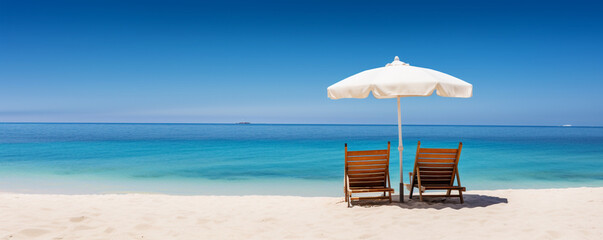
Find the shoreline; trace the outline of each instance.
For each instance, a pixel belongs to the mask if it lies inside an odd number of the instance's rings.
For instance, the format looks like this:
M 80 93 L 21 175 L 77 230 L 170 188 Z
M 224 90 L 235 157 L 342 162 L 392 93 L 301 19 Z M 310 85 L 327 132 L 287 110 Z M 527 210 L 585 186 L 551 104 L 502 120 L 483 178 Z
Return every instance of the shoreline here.
M 0 239 L 78 239 L 82 238 L 121 239 L 239 239 L 243 238 L 260 239 L 308 239 L 382 239 L 403 236 L 415 239 L 447 238 L 456 239 L 596 239 L 603 235 L 603 187 L 582 187 L 576 188 L 485 190 L 466 191 L 464 204 L 458 204 L 458 199 L 450 199 L 444 202 L 436 198 L 428 202 L 420 202 L 415 198 L 402 204 L 392 203 L 363 204 L 348 208 L 342 197 L 311 197 L 256 195 L 234 196 L 187 195 L 173 195 L 150 193 L 98 194 L 76 195 L 50 194 L 33 194 L 0 192 L 0 207 L 3 213 L 0 217 Z
M 132 193 L 166 195 L 187 196 L 239 196 L 248 195 L 271 196 L 329 197 L 343 197 L 342 180 L 295 179 L 287 178 L 260 178 L 248 180 L 227 180 L 172 178 L 142 179 L 135 179 L 101 176 L 88 176 L 80 177 L 56 175 L 30 175 L 5 173 L 0 178 L 0 193 L 31 194 L 66 195 L 128 194 Z M 576 182 L 564 181 L 536 181 L 528 182 L 524 180 L 501 181 L 485 180 L 478 182 L 474 179 L 464 179 L 469 191 L 525 190 L 578 188 L 582 187 L 593 188 L 603 187 L 603 181 Z M 396 185 L 399 181 L 394 175 L 391 179 L 397 194 L 399 194 L 399 190 Z M 404 193 L 408 195 L 406 188 Z
M 240 194 L 233 193 L 223 194 L 212 194 L 178 193 L 155 191 L 140 191 L 134 190 L 95 192 L 77 192 L 73 191 L 59 192 L 37 192 L 37 190 L 20 191 L 6 190 L 0 189 L 0 195 L 39 195 L 62 196 L 86 196 L 119 195 L 152 195 L 163 196 L 186 197 L 288 197 L 311 198 L 343 198 L 343 193 L 342 196 L 310 195 L 278 194 L 263 193 L 261 194 L 250 194 L 246 193 Z M 512 191 L 546 190 L 550 191 L 570 189 L 603 189 L 603 186 L 597 186 L 569 186 L 534 188 L 516 188 L 494 189 L 468 189 L 466 193 L 487 192 Z M 413 200 L 418 201 L 417 189 L 415 187 L 413 195 Z M 397 187 L 394 195 L 395 199 L 399 200 L 399 194 Z M 405 199 L 408 199 L 409 192 L 407 188 L 405 188 Z M 429 191 L 424 194 L 428 194 L 433 191 Z M 337 182 L 338 186 L 343 184 Z

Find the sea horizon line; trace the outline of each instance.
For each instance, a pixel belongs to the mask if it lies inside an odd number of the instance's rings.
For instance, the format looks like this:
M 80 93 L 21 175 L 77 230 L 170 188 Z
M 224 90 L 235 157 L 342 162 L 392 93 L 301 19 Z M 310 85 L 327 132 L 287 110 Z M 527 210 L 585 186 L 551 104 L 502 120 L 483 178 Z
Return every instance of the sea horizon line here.
M 252 122 L 198 122 L 0 122 L 0 124 L 113 124 L 136 125 L 311 125 L 334 126 L 397 126 L 397 124 L 362 123 L 270 123 L 260 122 L 256 123 Z M 565 127 L 582 128 L 602 128 L 603 126 L 591 125 L 531 125 L 509 124 L 402 124 L 402 126 L 448 126 L 471 127 L 560 127 L 567 128 Z

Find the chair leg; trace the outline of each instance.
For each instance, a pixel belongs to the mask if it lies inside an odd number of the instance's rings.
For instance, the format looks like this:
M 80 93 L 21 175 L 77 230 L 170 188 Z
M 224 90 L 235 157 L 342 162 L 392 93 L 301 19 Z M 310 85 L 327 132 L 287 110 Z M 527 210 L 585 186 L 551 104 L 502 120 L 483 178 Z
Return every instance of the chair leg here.
M 413 199 L 412 198 L 414 187 L 411 186 L 409 197 L 409 199 Z
M 349 209 L 352 205 L 351 204 L 351 192 L 348 197 L 347 195 L 346 198 L 346 202 L 348 203 L 348 207 Z M 349 196 L 349 200 L 348 198 Z
M 445 201 L 449 199 L 450 198 L 451 190 L 449 190 L 451 189 L 447 190 L 445 198 Z
M 462 190 L 459 190 L 459 194 L 460 202 L 462 205 L 464 202 L 463 195 L 462 194 Z
M 422 202 L 423 201 L 421 187 L 419 184 L 418 188 L 420 201 Z
M 348 194 L 347 189 L 344 185 L 344 192 L 345 198 L 345 202 L 348 202 Z
M 392 192 L 389 192 L 389 202 L 391 205 L 392 201 Z

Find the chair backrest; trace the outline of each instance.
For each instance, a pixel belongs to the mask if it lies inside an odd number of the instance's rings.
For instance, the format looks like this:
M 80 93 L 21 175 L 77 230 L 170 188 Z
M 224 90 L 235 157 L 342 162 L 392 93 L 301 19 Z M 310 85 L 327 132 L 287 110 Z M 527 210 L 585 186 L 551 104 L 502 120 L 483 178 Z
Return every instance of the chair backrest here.
M 388 142 L 388 148 L 383 150 L 350 151 L 347 148 L 347 144 L 345 144 L 345 175 L 349 181 L 349 187 L 389 187 L 389 166 L 390 142 Z
M 459 143 L 458 149 L 420 148 L 421 143 L 419 142 L 418 143 L 414 170 L 419 172 L 422 185 L 431 185 L 435 184 L 442 185 L 447 185 L 451 186 L 454 182 L 454 178 L 457 173 L 457 167 L 462 147 L 462 143 Z

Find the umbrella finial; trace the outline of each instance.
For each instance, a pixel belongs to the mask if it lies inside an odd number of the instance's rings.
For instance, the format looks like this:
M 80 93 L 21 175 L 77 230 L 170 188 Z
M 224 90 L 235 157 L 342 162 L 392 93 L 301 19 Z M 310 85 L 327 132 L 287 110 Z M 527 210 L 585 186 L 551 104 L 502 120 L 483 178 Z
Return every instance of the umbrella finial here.
M 410 64 L 406 63 L 400 61 L 398 56 L 395 56 L 395 58 L 393 62 L 386 64 L 386 66 L 401 66 L 408 65 Z

